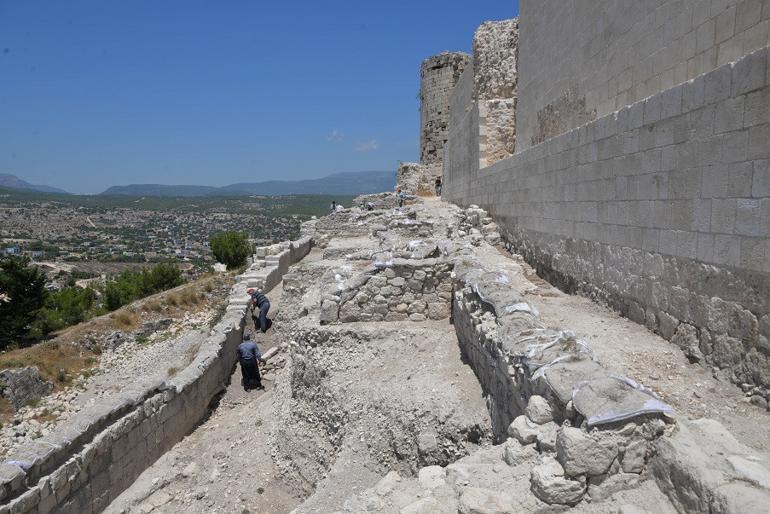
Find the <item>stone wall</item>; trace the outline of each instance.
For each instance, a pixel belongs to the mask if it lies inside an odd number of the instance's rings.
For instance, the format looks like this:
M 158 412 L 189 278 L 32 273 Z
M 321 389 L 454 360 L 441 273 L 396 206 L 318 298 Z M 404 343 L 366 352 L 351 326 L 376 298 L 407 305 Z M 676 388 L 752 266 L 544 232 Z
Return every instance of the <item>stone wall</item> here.
M 654 456 L 656 440 L 673 429 L 672 410 L 649 391 L 628 378 L 612 375 L 593 359 L 590 346 L 568 330 L 542 325 L 535 307 L 526 301 L 527 280 L 521 276 L 521 269 L 511 269 L 510 262 L 498 266 L 486 259 L 482 262 L 466 255 L 456 261 L 452 317 L 463 354 L 482 385 L 497 438 L 502 442 L 508 437 L 513 438 L 511 459 L 515 459 L 523 446 L 530 445 L 544 456 L 552 455 L 561 468 L 560 477 L 544 479 L 536 470 L 531 474 L 532 490 L 537 497 L 549 503 L 576 504 L 587 492 L 595 501 L 610 494 L 609 483 L 620 489 L 637 483 Z
M 420 72 L 420 163 L 428 165 L 442 162 L 444 145 L 448 137 L 449 103 L 451 94 L 464 69 L 470 58 L 467 54 L 459 52 L 445 52 L 422 61 Z
M 150 465 L 191 431 L 208 414 L 211 402 L 223 389 L 233 371 L 236 361 L 235 349 L 242 339 L 243 322 L 249 298 L 245 291 L 247 287 L 262 287 L 268 291 L 292 263 L 297 262 L 311 249 L 311 239 L 257 249 L 257 255 L 266 257 L 264 261 L 256 257 L 257 262 L 234 286 L 225 314 L 202 344 L 196 356 L 188 366 L 173 377 L 163 381 L 152 382 L 138 378 L 113 397 L 79 413 L 73 420 L 19 450 L 0 466 L 0 514 L 47 514 L 51 512 L 79 514 L 102 511 Z
M 512 155 L 516 147 L 516 108 L 518 40 L 518 18 L 483 23 L 474 34 L 473 45 L 473 58 L 466 66 L 450 98 L 449 136 L 444 148 L 443 173 L 450 180 L 453 175 L 462 176 L 470 170 L 482 168 Z
M 481 170 L 452 174 L 444 185 L 444 197 L 460 204 L 477 204 L 489 210 L 514 250 L 521 253 L 541 274 L 568 291 L 583 291 L 605 300 L 632 319 L 643 323 L 680 346 L 691 359 L 721 369 L 734 382 L 758 385 L 756 393 L 770 398 L 770 144 L 770 79 L 767 48 L 552 139 Z
M 480 162 L 480 125 L 478 104 L 475 99 L 474 64 L 472 60 L 466 67 L 452 94 L 450 108 L 449 138 L 445 147 L 445 156 L 443 164 L 443 170 L 444 184 L 462 179 L 469 170 L 475 170 L 485 165 Z
M 449 315 L 452 289 L 451 277 L 451 264 L 444 260 L 435 258 L 421 259 L 408 259 L 396 258 L 382 264 L 379 268 L 374 268 L 346 279 L 336 273 L 337 283 L 328 285 L 324 289 L 335 293 L 323 295 L 321 309 L 321 323 L 369 321 L 418 321 L 446 319 Z
M 485 22 L 475 32 L 473 40 L 473 69 L 475 93 L 479 111 L 480 152 L 483 166 L 489 165 L 513 154 L 516 142 L 515 125 L 517 85 L 518 18 L 508 20 Z
M 405 162 L 400 164 L 397 171 L 397 181 L 398 187 L 402 189 L 405 194 L 412 196 L 435 196 L 435 178 L 442 176 L 442 166 L 441 162 L 436 162 L 429 164 L 422 164 Z
M 525 149 L 566 131 L 715 69 L 767 45 L 770 32 L 770 3 L 758 0 L 574 0 L 523 0 L 520 5 L 519 109 L 517 113 L 517 142 L 519 149 Z

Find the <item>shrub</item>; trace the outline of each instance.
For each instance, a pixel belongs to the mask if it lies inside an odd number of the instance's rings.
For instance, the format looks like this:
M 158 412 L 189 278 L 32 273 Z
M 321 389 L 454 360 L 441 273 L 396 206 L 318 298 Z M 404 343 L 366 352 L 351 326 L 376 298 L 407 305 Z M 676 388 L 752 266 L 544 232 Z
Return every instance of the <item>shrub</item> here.
M 214 256 L 218 262 L 225 264 L 230 268 L 241 266 L 246 264 L 247 259 L 253 252 L 253 245 L 249 242 L 246 233 L 230 231 L 216 234 L 210 239 L 210 247 Z
M 144 270 L 140 272 L 132 271 L 126 271 L 122 273 L 115 279 L 107 283 L 105 290 L 105 305 L 108 310 L 115 310 L 120 307 L 136 300 L 183 284 L 181 273 L 177 267 L 168 263 L 159 263 L 149 270 Z
M 45 275 L 37 268 L 29 265 L 29 259 L 10 256 L 0 259 L 0 292 L 3 296 L 0 300 L 0 350 L 19 342 L 25 342 L 30 340 L 30 329 L 32 324 L 38 316 L 39 311 L 44 307 L 48 294 L 45 288 Z

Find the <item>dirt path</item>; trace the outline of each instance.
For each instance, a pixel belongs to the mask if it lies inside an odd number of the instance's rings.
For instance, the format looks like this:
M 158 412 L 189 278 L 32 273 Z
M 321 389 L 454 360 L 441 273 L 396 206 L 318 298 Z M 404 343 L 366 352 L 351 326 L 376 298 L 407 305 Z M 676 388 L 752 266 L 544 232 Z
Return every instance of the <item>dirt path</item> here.
M 287 513 L 300 502 L 276 478 L 276 472 L 267 442 L 274 418 L 272 410 L 272 392 L 276 375 L 274 370 L 263 375 L 264 390 L 245 391 L 241 385 L 241 372 L 237 365 L 228 386 L 211 415 L 198 428 L 146 470 L 131 487 L 122 493 L 107 509 L 106 513 L 168 513 L 174 512 L 205 513 L 258 512 L 268 514 Z M 279 335 L 271 328 L 265 335 L 255 331 L 253 322 L 248 318 L 246 329 L 255 334 L 255 340 L 263 352 L 281 343 Z M 270 313 L 271 318 L 281 307 L 281 283 L 269 293 L 272 307 Z

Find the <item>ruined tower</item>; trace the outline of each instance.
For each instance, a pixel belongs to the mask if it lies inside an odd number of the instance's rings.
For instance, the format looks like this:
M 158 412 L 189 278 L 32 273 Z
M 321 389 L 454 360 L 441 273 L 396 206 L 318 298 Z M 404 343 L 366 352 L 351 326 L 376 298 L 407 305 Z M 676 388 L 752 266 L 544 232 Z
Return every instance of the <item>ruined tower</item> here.
M 441 164 L 443 160 L 443 150 L 448 137 L 449 109 L 449 103 L 452 92 L 470 58 L 467 54 L 459 52 L 445 52 L 428 58 L 422 62 L 420 76 L 420 163 L 424 165 Z

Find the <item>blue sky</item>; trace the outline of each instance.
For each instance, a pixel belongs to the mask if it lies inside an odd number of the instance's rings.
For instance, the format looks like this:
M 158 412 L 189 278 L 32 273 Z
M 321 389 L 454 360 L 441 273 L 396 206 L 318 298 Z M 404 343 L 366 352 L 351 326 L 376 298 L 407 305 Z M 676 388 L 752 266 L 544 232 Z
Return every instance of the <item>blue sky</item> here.
M 514 17 L 518 11 L 518 2 L 417 0 L 413 1 L 318 1 L 78 0 L 0 0 L 0 172 L 79 193 L 96 193 L 116 184 L 143 183 L 221 185 L 237 182 L 318 177 L 334 172 L 395 169 L 398 161 L 418 159 L 418 113 L 419 65 L 424 57 L 446 50 L 470 51 L 472 32 L 482 21 Z

